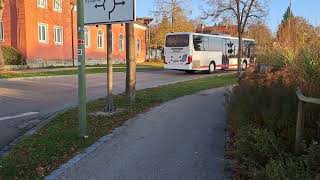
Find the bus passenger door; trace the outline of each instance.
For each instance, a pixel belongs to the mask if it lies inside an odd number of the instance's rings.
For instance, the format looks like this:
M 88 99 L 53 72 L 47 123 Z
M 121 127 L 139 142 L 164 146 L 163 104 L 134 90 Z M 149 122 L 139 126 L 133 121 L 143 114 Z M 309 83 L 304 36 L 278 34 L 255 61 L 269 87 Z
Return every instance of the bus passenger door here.
M 229 49 L 228 47 L 228 43 L 226 39 L 223 39 L 223 48 L 222 63 L 222 69 L 225 70 L 229 68 L 229 54 L 228 56 L 229 52 L 228 54 Z

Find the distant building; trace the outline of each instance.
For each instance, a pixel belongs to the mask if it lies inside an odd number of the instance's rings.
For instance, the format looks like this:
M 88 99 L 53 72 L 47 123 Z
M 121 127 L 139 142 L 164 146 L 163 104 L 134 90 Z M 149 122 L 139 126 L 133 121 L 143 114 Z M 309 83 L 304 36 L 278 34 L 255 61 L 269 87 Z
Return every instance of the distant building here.
M 34 66 L 72 65 L 72 28 L 73 28 L 75 56 L 77 60 L 77 29 L 76 25 L 77 21 L 76 8 L 72 11 L 71 0 L 22 0 L 18 2 L 11 0 L 5 0 L 5 6 L 3 18 L 0 24 L 0 44 L 5 45 L 12 46 L 20 50 L 29 65 Z M 106 25 L 98 25 L 96 26 L 89 26 L 85 27 L 86 53 L 86 58 L 89 64 L 101 63 L 105 62 L 106 56 Z M 148 24 L 153 20 L 150 18 L 138 18 L 134 26 L 134 32 L 136 47 L 136 57 L 138 62 L 145 61 L 147 53 L 148 29 Z M 112 28 L 112 39 L 113 59 L 117 62 L 125 62 L 125 26 L 122 24 L 115 24 Z M 71 22 L 73 18 L 73 26 Z M 71 15 L 73 11 L 73 17 Z
M 216 26 L 201 26 L 197 27 L 196 31 L 197 33 L 212 34 L 224 34 L 236 37 L 238 33 L 237 27 L 239 26 L 235 25 L 218 25 Z

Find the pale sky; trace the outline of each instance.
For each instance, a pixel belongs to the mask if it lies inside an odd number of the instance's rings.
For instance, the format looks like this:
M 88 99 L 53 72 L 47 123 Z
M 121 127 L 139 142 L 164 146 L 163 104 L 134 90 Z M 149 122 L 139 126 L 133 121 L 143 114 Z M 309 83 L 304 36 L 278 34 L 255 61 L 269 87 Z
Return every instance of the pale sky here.
M 294 15 L 298 16 L 302 16 L 306 19 L 312 24 L 316 26 L 320 26 L 320 9 L 319 11 L 320 4 L 320 0 L 293 0 L 292 7 Z M 289 4 L 289 0 L 271 0 L 270 9 L 270 13 L 266 20 L 267 23 L 274 32 L 281 21 L 283 15 Z M 153 0 L 137 0 L 137 16 L 149 16 L 153 15 L 150 12 L 155 9 L 154 5 Z M 192 17 L 195 18 L 201 15 L 201 11 L 199 7 L 203 5 L 203 0 L 193 0 L 191 5 L 193 8 L 193 12 Z

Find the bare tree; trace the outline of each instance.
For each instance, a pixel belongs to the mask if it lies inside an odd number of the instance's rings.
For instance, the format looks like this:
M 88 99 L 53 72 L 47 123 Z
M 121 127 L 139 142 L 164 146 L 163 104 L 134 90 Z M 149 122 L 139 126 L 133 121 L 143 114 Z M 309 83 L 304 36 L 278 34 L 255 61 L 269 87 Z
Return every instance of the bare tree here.
M 135 99 L 136 89 L 136 65 L 135 48 L 134 29 L 134 24 L 132 23 L 126 23 L 125 29 L 126 31 L 126 93 L 128 101 L 128 102 L 133 103 L 134 103 Z
M 269 11 L 269 4 L 270 0 L 204 0 L 209 8 L 204 9 L 203 14 L 205 19 L 213 18 L 215 21 L 219 18 L 228 17 L 233 19 L 237 23 L 238 27 L 239 48 L 238 49 L 238 76 L 241 77 L 241 68 L 242 58 L 243 46 L 242 41 L 245 30 L 247 25 L 250 21 L 254 22 L 258 20 L 262 20 L 265 16 L 266 17 Z
M 4 4 L 5 4 L 4 0 L 0 0 L 0 20 L 1 22 L 3 18 Z M 0 46 L 0 66 L 4 65 L 4 58 L 3 57 L 1 45 Z
M 167 16 L 165 17 L 170 17 L 171 21 L 171 32 L 174 32 L 174 26 L 176 18 L 179 8 L 188 9 L 190 2 L 190 0 L 155 0 L 155 2 L 156 10 L 153 12 L 155 17 L 162 17 Z M 185 14 L 189 14 L 191 13 L 185 12 Z

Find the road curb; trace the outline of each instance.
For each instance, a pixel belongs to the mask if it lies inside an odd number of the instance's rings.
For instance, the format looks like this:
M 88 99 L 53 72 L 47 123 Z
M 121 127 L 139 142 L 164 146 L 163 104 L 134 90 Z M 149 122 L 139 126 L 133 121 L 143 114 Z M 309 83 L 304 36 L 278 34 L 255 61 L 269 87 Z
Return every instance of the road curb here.
M 78 76 L 75 74 L 73 75 L 65 75 L 49 76 L 45 76 L 29 77 L 13 78 L 8 78 L 0 79 L 0 81 L 11 81 L 26 80 L 31 80 L 40 79 L 55 78 L 60 78 L 67 77 Z M 99 74 L 104 74 L 102 73 L 96 73 Z
M 4 78 L 0 79 L 0 81 L 10 81 L 27 80 L 35 80 L 39 79 L 56 78 L 60 78 L 67 77 L 78 76 L 77 74 L 74 74 L 70 75 L 64 75 L 48 76 L 44 76 L 28 77 L 11 78 Z M 163 71 L 163 69 L 153 69 L 155 70 L 142 69 L 138 70 L 137 68 L 137 72 L 141 72 L 156 71 Z M 106 74 L 106 72 L 102 72 L 104 73 L 98 73 L 86 74 L 87 76 L 89 75 L 93 75 Z M 116 73 L 126 73 L 124 72 L 113 72 Z M 124 69 L 122 68 L 116 68 L 119 69 Z
M 66 163 L 59 167 L 60 168 L 56 170 L 48 176 L 47 176 L 43 179 L 48 180 L 56 180 L 63 176 L 67 174 L 67 171 L 77 167 L 80 163 L 83 160 L 91 155 L 95 151 L 100 147 L 106 143 L 117 133 L 124 127 L 123 125 L 113 130 L 110 134 L 106 135 L 101 138 L 95 143 L 89 147 L 85 149 L 82 153 L 77 155 Z

